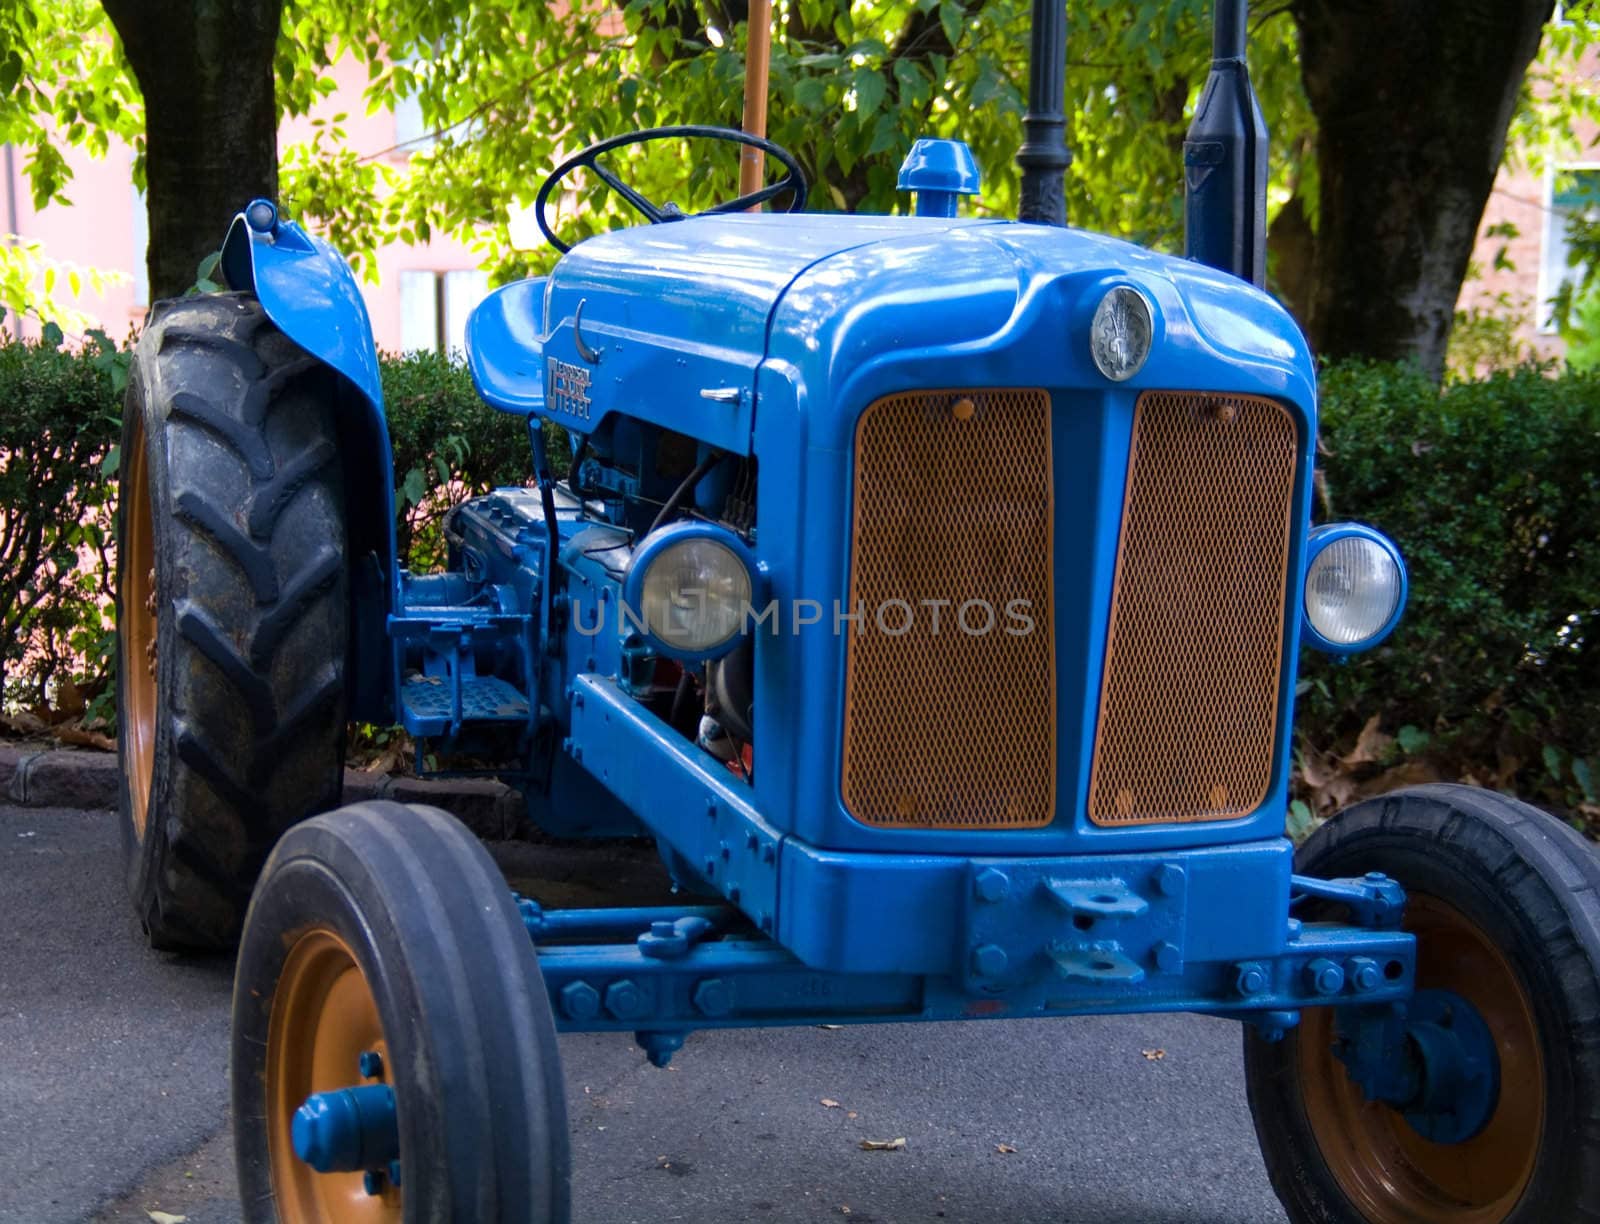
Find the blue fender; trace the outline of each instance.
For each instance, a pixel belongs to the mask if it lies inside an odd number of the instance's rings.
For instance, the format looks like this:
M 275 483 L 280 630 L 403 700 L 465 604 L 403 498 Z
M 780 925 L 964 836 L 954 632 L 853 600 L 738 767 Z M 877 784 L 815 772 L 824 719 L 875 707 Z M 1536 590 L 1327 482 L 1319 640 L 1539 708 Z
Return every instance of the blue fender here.
M 350 679 L 351 717 L 371 721 L 389 720 L 392 701 L 386 618 L 397 599 L 399 576 L 396 554 L 393 457 L 384 409 L 379 361 L 365 304 L 348 262 L 330 246 L 280 215 L 270 201 L 257 199 L 235 217 L 222 248 L 220 266 L 225 283 L 233 290 L 254 292 L 271 322 L 297 345 L 341 375 L 350 391 L 339 413 L 339 448 L 346 489 L 346 527 L 351 567 L 352 601 L 347 669 Z

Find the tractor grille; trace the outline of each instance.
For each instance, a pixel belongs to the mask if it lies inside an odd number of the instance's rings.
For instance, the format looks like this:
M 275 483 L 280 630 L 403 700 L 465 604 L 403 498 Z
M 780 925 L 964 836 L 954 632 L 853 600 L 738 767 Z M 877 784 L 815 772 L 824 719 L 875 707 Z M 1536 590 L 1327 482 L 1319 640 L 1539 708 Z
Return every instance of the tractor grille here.
M 1247 815 L 1261 803 L 1269 786 L 1277 722 L 1296 449 L 1296 428 L 1283 406 L 1257 397 L 1148 392 L 1137 402 L 1089 801 L 1089 818 L 1101 826 L 1226 819 Z
M 1055 808 L 1056 739 L 1052 577 L 1052 491 L 1049 396 L 1041 390 L 957 390 L 896 395 L 877 400 L 864 411 L 856 435 L 850 609 L 866 611 L 862 631 L 849 630 L 841 787 L 845 806 L 859 821 L 878 826 L 933 828 L 1029 828 L 1050 824 Z M 1032 632 L 1005 632 L 1023 627 L 1005 609 L 1012 600 L 1025 600 Z M 926 601 L 944 601 L 936 634 Z

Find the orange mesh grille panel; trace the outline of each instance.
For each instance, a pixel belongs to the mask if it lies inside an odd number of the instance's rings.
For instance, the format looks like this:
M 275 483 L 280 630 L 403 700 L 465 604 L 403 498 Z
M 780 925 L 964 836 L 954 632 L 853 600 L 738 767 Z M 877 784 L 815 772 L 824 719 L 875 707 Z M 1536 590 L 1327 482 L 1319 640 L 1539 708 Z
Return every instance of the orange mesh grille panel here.
M 1282 406 L 1261 398 L 1149 392 L 1140 397 L 1136 410 L 1088 814 L 1099 825 L 1215 820 L 1244 816 L 1261 804 L 1269 784 L 1276 730 L 1296 443 L 1294 424 Z
M 1056 766 L 1052 578 L 1052 492 L 1049 396 L 1042 390 L 966 390 L 888 396 L 866 408 L 856 434 L 850 609 L 865 611 L 864 632 L 849 631 L 842 779 L 844 804 L 858 820 L 878 826 L 1020 828 L 1046 826 L 1054 816 Z M 1008 604 L 1031 620 L 1031 631 L 1008 611 Z

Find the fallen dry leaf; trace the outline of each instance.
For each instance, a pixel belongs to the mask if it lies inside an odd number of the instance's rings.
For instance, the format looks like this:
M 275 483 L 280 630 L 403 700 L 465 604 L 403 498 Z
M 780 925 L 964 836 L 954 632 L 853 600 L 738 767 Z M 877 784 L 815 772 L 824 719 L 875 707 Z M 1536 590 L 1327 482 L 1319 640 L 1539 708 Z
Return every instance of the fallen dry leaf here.
M 995 1145 L 997 1153 L 1004 1154 L 1015 1154 L 1018 1149 L 1011 1145 L 1003 1143 L 999 1143 Z
M 1146 1049 L 1142 1050 L 1143 1057 L 1147 1060 L 1152 1061 L 1158 1061 L 1164 1059 L 1166 1055 L 1165 1049 L 1157 1048 L 1155 1049 Z
M 855 1119 L 859 1116 L 856 1111 L 848 1111 L 846 1115 L 848 1119 Z
M 860 1149 L 868 1151 L 887 1151 L 904 1150 L 906 1146 L 906 1140 L 903 1136 L 892 1140 L 882 1141 L 864 1139 L 860 1141 Z
M 832 1109 L 840 1108 L 840 1103 L 834 1099 L 828 1098 L 821 1098 L 820 1102 L 825 1108 Z
M 188 1217 L 155 1210 L 148 1210 L 147 1215 L 154 1224 L 184 1224 Z
M 105 735 L 97 732 L 87 731 L 80 728 L 63 726 L 55 728 L 53 734 L 58 741 L 70 745 L 92 747 L 111 752 L 115 752 L 117 748 L 116 742 Z
M 1374 713 L 1364 725 L 1353 750 L 1342 758 L 1342 762 L 1347 768 L 1362 764 L 1375 763 L 1383 759 L 1393 742 L 1393 737 L 1383 734 L 1379 727 L 1381 715 Z

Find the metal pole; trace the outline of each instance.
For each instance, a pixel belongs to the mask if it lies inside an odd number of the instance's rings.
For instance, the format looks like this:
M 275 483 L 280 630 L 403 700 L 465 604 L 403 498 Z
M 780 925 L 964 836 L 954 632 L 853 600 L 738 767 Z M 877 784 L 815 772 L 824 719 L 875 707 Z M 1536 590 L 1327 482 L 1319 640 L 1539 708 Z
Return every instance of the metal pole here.
M 1266 196 L 1268 173 L 1268 133 L 1248 73 L 1246 60 L 1248 6 L 1245 0 L 1215 0 L 1212 61 L 1210 73 L 1184 144 L 1185 182 L 1185 253 L 1190 259 L 1224 270 L 1260 287 L 1265 284 Z
M 765 137 L 767 128 L 768 88 L 771 24 L 771 0 L 750 0 L 747 27 L 747 55 L 742 130 L 757 136 Z M 744 195 L 759 190 L 763 184 L 764 152 L 757 148 L 743 145 L 740 165 L 739 194 Z
M 1072 159 L 1065 143 L 1064 109 L 1066 42 L 1065 0 L 1033 0 L 1030 58 L 1028 110 L 1023 119 L 1024 139 L 1015 159 L 1022 170 L 1019 220 L 1065 227 L 1066 221 L 1064 174 Z

